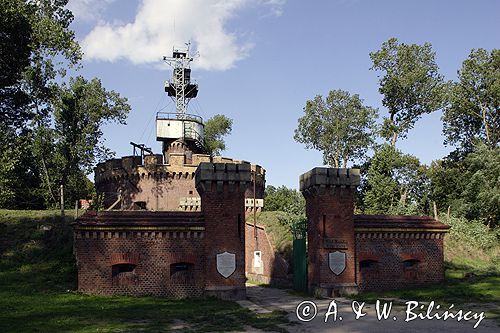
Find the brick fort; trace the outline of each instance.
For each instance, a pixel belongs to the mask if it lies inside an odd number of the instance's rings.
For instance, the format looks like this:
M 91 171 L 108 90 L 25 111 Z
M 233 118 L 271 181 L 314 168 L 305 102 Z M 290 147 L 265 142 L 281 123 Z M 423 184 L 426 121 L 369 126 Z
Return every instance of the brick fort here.
M 250 218 L 264 207 L 265 170 L 257 164 L 209 155 L 203 144 L 204 123 L 200 117 L 186 113 L 187 102 L 198 94 L 198 86 L 190 80 L 189 50 L 174 50 L 172 57 L 164 58 L 174 68 L 172 79 L 165 84 L 165 91 L 176 101 L 176 114 L 157 114 L 156 125 L 157 140 L 162 142 L 162 154 L 155 154 L 143 145 L 134 144 L 134 155 L 99 163 L 95 170 L 96 191 L 103 197 L 104 210 L 89 211 L 74 222 L 74 251 L 77 263 L 79 291 L 94 294 L 152 295 L 172 298 L 214 296 L 226 299 L 242 299 L 246 297 L 245 284 L 248 278 L 268 283 L 290 284 L 293 264 L 286 260 L 275 249 L 272 238 L 264 228 Z M 435 283 L 443 281 L 443 238 L 449 227 L 429 217 L 354 215 L 354 191 L 360 180 L 359 169 L 315 168 L 300 176 L 300 189 L 306 200 L 307 236 L 306 278 L 308 291 L 317 295 L 333 296 L 370 290 L 380 290 Z

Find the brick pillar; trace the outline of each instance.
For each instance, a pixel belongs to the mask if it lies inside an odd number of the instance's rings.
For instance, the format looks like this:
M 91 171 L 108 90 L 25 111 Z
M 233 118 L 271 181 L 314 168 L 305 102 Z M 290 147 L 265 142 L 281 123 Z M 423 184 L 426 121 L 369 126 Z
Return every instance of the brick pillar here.
M 205 290 L 207 295 L 211 295 L 226 299 L 242 299 L 246 298 L 245 281 L 245 217 L 244 194 L 251 181 L 250 164 L 203 163 L 199 164 L 195 177 L 196 188 L 201 197 L 201 209 L 204 215 L 205 224 L 206 285 Z M 232 255 L 235 257 L 235 271 L 231 272 L 230 268 Z
M 334 296 L 357 292 L 356 278 L 355 241 L 353 216 L 354 212 L 354 189 L 359 184 L 360 178 L 359 169 L 319 168 L 315 168 L 300 176 L 300 189 L 306 200 L 306 211 L 308 222 L 308 290 L 315 294 L 325 296 Z

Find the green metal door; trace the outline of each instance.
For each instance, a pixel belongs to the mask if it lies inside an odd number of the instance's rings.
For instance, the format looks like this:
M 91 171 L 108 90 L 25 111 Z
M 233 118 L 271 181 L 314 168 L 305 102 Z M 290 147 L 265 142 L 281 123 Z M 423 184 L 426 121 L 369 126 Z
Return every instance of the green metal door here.
M 292 230 L 294 235 L 293 246 L 293 284 L 294 290 L 306 292 L 307 290 L 307 259 L 306 250 L 307 220 L 301 220 L 296 223 L 292 226 Z
M 293 284 L 294 290 L 301 291 L 307 291 L 307 272 L 306 249 L 306 239 L 295 239 L 293 242 Z

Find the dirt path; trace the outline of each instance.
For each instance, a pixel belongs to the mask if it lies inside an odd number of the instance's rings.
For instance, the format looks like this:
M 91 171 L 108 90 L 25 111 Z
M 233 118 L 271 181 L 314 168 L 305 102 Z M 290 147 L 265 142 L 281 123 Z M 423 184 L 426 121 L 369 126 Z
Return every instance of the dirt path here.
M 290 294 L 284 290 L 271 288 L 264 288 L 256 286 L 247 286 L 248 299 L 264 310 L 283 310 L 288 313 L 288 317 L 293 323 L 286 328 L 291 332 L 379 332 L 383 333 L 394 332 L 416 333 L 421 332 L 487 332 L 496 333 L 500 331 L 498 324 L 492 320 L 485 319 L 480 322 L 476 329 L 473 328 L 480 318 L 473 319 L 472 315 L 486 310 L 477 307 L 467 308 L 458 306 L 449 311 L 455 313 L 462 308 L 463 312 L 471 311 L 467 317 L 469 321 L 449 318 L 448 320 L 438 319 L 421 319 L 417 318 L 408 322 L 404 322 L 407 317 L 406 306 L 394 306 L 387 320 L 378 320 L 374 304 L 365 305 L 362 310 L 366 315 L 356 320 L 352 307 L 352 301 L 344 298 L 336 298 L 335 303 L 337 307 L 337 320 L 333 321 L 335 315 L 330 315 L 325 324 L 325 316 L 330 306 L 332 311 L 336 308 L 332 305 L 332 299 L 325 299 L 321 300 L 296 296 Z M 317 316 L 309 322 L 299 322 L 296 312 L 297 306 L 304 301 L 313 301 L 317 311 Z M 303 303 L 298 315 L 308 318 L 314 311 L 314 306 L 310 303 Z M 430 314 L 438 313 L 442 315 L 448 307 L 442 309 L 432 310 Z M 425 305 L 424 314 L 429 305 Z

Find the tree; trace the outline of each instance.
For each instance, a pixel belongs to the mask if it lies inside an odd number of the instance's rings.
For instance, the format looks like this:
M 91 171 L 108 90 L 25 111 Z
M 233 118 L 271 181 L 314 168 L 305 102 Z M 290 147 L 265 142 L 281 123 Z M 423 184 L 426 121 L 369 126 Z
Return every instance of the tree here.
M 27 106 L 29 102 L 29 96 L 22 88 L 21 84 L 23 71 L 30 63 L 32 28 L 26 10 L 24 3 L 20 1 L 4 0 L 0 0 L 0 48 L 1 52 L 0 71 L 0 123 L 8 127 L 14 128 L 19 126 L 30 117 L 29 110 Z
M 13 128 L 24 128 L 34 118 L 37 125 L 41 125 L 44 119 L 49 117 L 50 112 L 49 108 L 50 100 L 54 95 L 57 86 L 56 79 L 64 76 L 67 66 L 77 65 L 81 57 L 81 52 L 73 32 L 68 27 L 74 17 L 71 12 L 65 8 L 68 0 L 44 0 L 34 1 L 12 0 L 0 0 L 1 13 L 0 18 L 0 44 L 2 52 L 0 66 L 0 121 L 6 126 Z
M 264 210 L 269 211 L 280 211 L 287 212 L 299 215 L 301 214 L 305 214 L 305 201 L 301 193 L 293 189 L 290 189 L 284 186 L 276 187 L 269 185 L 265 189 L 265 201 Z
M 450 208 L 452 214 L 457 217 L 464 217 L 471 220 L 480 220 L 491 226 L 500 226 L 500 147 L 492 148 L 483 143 L 473 146 L 473 150 L 460 160 L 454 160 L 446 159 L 432 164 L 430 171 L 430 177 L 432 184 L 432 199 L 436 201 L 438 208 L 444 211 Z
M 36 141 L 44 145 L 48 142 L 38 137 L 38 133 L 45 133 L 53 120 L 53 99 L 57 93 L 58 84 L 64 76 L 67 68 L 77 65 L 81 57 L 81 51 L 69 26 L 73 18 L 71 12 L 65 8 L 68 0 L 0 0 L 0 131 L 4 134 L 0 143 L 2 154 L 2 161 L 8 161 L 0 166 L 2 194 L 11 193 L 10 200 L 0 200 L 1 207 L 18 208 L 39 208 L 44 199 L 43 190 L 51 184 L 46 182 L 48 178 L 48 171 L 45 167 L 47 155 L 36 153 L 42 151 L 53 151 L 51 146 L 41 150 L 35 148 Z
M 465 213 L 467 218 L 472 219 L 482 218 L 489 226 L 499 226 L 500 222 L 500 147 L 491 148 L 484 144 L 479 144 L 472 153 L 468 154 L 464 161 L 467 171 L 467 180 L 462 196 L 465 207 Z
M 298 230 L 295 229 L 306 224 L 305 200 L 301 193 L 296 190 L 288 188 L 284 186 L 276 187 L 269 185 L 265 188 L 264 206 L 264 210 L 269 211 L 277 211 L 282 213 L 277 216 L 279 223 L 293 233 Z
M 90 172 L 96 161 L 101 161 L 109 157 L 110 152 L 103 144 L 101 127 L 106 123 L 115 121 L 121 124 L 125 124 L 125 120 L 130 108 L 126 99 L 113 91 L 108 91 L 102 87 L 100 80 L 94 78 L 88 82 L 82 76 L 70 79 L 69 84 L 63 84 L 61 88 L 54 106 L 55 138 L 56 160 L 60 161 L 58 183 L 67 186 L 71 181 L 75 186 L 73 190 L 78 190 L 78 182 L 72 178 L 80 179 Z
M 431 191 L 430 196 L 431 200 L 435 202 L 439 212 L 447 212 L 449 208 L 453 214 L 457 216 L 464 216 L 464 208 L 462 196 L 463 190 L 465 185 L 468 181 L 464 163 L 447 157 L 441 160 L 433 161 L 428 169 L 428 173 L 431 183 Z
M 349 160 L 364 158 L 368 148 L 373 142 L 373 135 L 377 113 L 376 109 L 364 105 L 362 101 L 357 94 L 351 96 L 348 92 L 340 90 L 330 91 L 326 99 L 319 95 L 311 101 L 307 101 L 304 110 L 305 115 L 298 119 L 298 126 L 295 132 L 294 139 L 298 142 L 306 144 L 306 148 L 313 148 L 322 151 L 324 163 L 336 167 L 346 167 Z
M 471 52 L 468 58 L 463 62 L 462 67 L 458 72 L 459 81 L 453 84 L 450 95 L 450 103 L 443 114 L 444 127 L 443 132 L 446 138 L 445 144 L 459 144 L 463 153 L 471 152 L 476 142 L 482 142 L 492 149 L 498 146 L 500 135 L 500 50 L 496 49 L 489 53 L 482 48 Z
M 229 118 L 223 115 L 215 115 L 209 119 L 205 122 L 204 131 L 204 146 L 205 148 L 211 156 L 220 155 L 226 148 L 224 137 L 232 132 L 232 125 L 233 121 Z
M 404 138 L 417 121 L 422 115 L 442 108 L 447 85 L 443 81 L 443 76 L 438 73 L 438 67 L 435 61 L 435 54 L 432 50 L 431 44 L 427 43 L 422 45 L 398 43 L 397 38 L 391 38 L 382 44 L 382 48 L 378 51 L 370 53 L 370 57 L 373 63 L 372 70 L 380 71 L 384 73 L 379 82 L 379 91 L 383 96 L 383 105 L 388 108 L 389 118 L 385 117 L 381 135 L 394 146 L 398 138 Z
M 40 186 L 41 182 L 36 161 L 33 156 L 31 146 L 32 136 L 29 132 L 25 134 L 17 136 L 13 135 L 12 130 L 0 125 L 0 146 L 2 149 L 0 152 L 0 207 L 10 209 L 39 209 L 44 208 L 44 202 Z
M 385 144 L 377 149 L 369 164 L 366 182 L 362 190 L 364 203 L 363 201 L 364 210 L 370 214 L 407 214 L 428 213 L 428 204 L 429 182 L 425 166 L 421 165 L 419 161 L 416 157 L 404 154 L 391 145 Z

